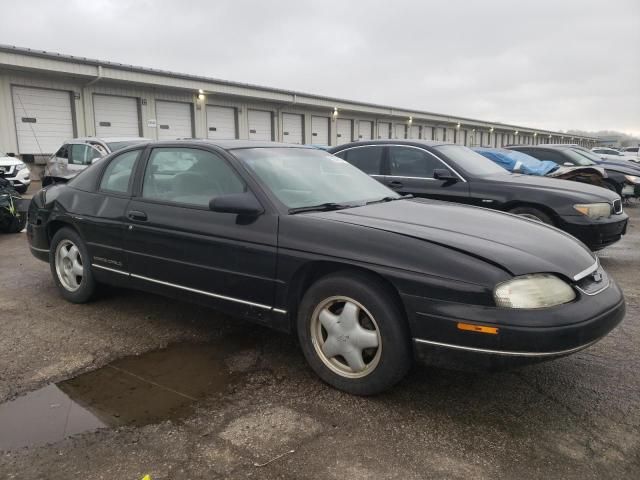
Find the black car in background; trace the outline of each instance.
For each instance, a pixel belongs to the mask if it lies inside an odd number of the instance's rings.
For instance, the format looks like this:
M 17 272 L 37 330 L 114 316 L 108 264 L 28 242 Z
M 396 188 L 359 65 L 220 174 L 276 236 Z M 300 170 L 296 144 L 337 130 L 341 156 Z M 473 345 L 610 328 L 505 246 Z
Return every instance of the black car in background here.
M 204 304 L 285 331 L 297 333 L 304 355 L 315 372 L 331 385 L 355 394 L 372 394 L 388 388 L 403 377 L 415 357 L 441 363 L 449 354 L 465 358 L 466 366 L 519 361 L 529 362 L 570 354 L 599 340 L 620 322 L 626 309 L 622 292 L 586 247 L 562 232 L 541 223 L 485 209 L 421 199 L 405 199 L 341 159 L 312 147 L 241 141 L 176 141 L 134 146 L 112 154 L 84 170 L 68 183 L 52 185 L 38 192 L 30 203 L 27 234 L 32 254 L 48 263 L 60 294 L 73 303 L 87 302 L 101 282 L 144 290 Z
M 394 140 L 375 140 L 344 144 L 329 151 L 359 168 L 400 194 L 410 194 L 414 196 L 448 201 L 495 209 L 519 215 L 555 226 L 575 236 L 593 250 L 598 250 L 618 241 L 626 231 L 628 217 L 623 211 L 620 196 L 603 188 L 564 180 L 510 173 L 488 159 L 464 146 L 432 141 Z M 505 233 L 496 229 L 493 234 L 498 238 Z
M 603 161 L 595 154 L 580 147 L 575 147 L 571 145 L 540 145 L 538 146 L 511 146 L 507 148 L 525 153 L 538 159 L 550 161 L 562 166 L 588 166 L 604 168 L 608 176 L 604 180 L 608 188 L 624 198 L 631 197 L 640 197 L 640 172 L 635 164 L 625 166 L 622 162 L 608 161 Z

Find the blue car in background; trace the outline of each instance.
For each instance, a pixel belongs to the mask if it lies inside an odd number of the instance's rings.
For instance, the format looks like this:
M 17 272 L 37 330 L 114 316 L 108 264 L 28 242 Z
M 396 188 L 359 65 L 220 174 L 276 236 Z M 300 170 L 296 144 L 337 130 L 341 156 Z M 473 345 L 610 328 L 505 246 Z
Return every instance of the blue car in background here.
M 498 148 L 478 147 L 474 147 L 473 150 L 509 171 L 513 173 L 518 173 L 537 176 L 544 176 L 581 182 L 607 188 L 604 179 L 608 176 L 604 168 L 585 166 L 567 166 L 559 165 L 553 161 L 541 160 L 519 151 Z

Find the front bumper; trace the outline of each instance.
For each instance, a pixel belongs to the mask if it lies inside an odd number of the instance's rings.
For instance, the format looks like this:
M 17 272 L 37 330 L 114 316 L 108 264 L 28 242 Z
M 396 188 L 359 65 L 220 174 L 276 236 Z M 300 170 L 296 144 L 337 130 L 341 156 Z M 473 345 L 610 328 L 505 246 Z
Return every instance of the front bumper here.
M 622 190 L 622 196 L 625 197 L 640 197 L 640 184 L 625 184 Z
M 593 251 L 604 248 L 620 240 L 626 232 L 628 221 L 628 216 L 624 212 L 605 219 L 592 220 L 585 216 L 569 216 L 561 217 L 558 227 L 577 238 Z
M 26 168 L 14 173 L 10 176 L 5 175 L 4 178 L 12 183 L 16 187 L 22 187 L 26 188 L 31 184 L 30 171 Z
M 591 345 L 604 337 L 621 322 L 625 314 L 625 302 L 622 292 L 613 280 L 609 280 L 609 286 L 598 294 L 590 295 L 578 292 L 576 300 L 568 304 L 546 309 L 532 310 L 521 310 L 442 302 L 416 297 L 402 296 L 406 306 L 416 312 L 412 320 L 412 330 L 416 357 L 425 363 L 462 369 L 499 368 L 537 362 L 571 354 Z M 458 326 L 459 322 L 498 328 L 496 335 L 467 330 L 461 330 Z

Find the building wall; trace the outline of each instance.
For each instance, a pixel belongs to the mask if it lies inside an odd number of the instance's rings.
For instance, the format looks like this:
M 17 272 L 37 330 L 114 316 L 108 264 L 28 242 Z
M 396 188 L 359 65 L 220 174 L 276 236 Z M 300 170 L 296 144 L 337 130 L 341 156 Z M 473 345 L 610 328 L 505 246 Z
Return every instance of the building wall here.
M 424 139 L 443 139 L 468 145 L 505 145 L 510 137 L 510 143 L 572 142 L 571 137 L 556 135 L 549 139 L 548 133 L 535 136 L 531 133 L 525 132 L 514 135 L 514 129 L 495 127 L 493 132 L 486 126 L 464 124 L 459 128 L 455 117 L 449 122 L 430 120 L 429 115 L 402 111 L 394 111 L 386 108 L 343 103 L 334 116 L 334 109 L 337 102 L 298 95 L 287 95 L 274 92 L 263 92 L 248 87 L 243 90 L 238 87 L 228 86 L 206 94 L 201 99 L 194 87 L 198 83 L 189 81 L 189 88 L 179 88 L 181 84 L 168 77 L 163 85 L 161 74 L 138 74 L 128 77 L 112 68 L 103 78 L 88 76 L 87 65 L 78 65 L 78 72 L 68 70 L 64 75 L 24 69 L 0 70 L 0 151 L 19 154 L 12 101 L 12 86 L 35 87 L 68 91 L 71 95 L 75 135 L 80 136 L 91 136 L 95 134 L 95 122 L 93 100 L 95 94 L 116 95 L 136 98 L 138 103 L 142 136 L 157 140 L 158 131 L 150 120 L 156 120 L 156 100 L 165 100 L 192 104 L 195 138 L 207 138 L 206 105 L 228 106 L 236 108 L 239 139 L 248 139 L 248 109 L 272 111 L 275 141 L 283 141 L 282 128 L 282 113 L 294 113 L 303 115 L 304 143 L 313 143 L 311 133 L 311 116 L 321 116 L 329 119 L 329 145 L 338 145 L 336 123 L 337 117 L 352 120 L 352 139 L 341 139 L 341 143 L 357 139 L 360 121 L 373 121 L 375 138 L 379 121 L 391 123 L 391 138 L 397 138 L 397 132 L 408 132 L 411 125 L 420 127 L 420 136 Z M 588 139 L 573 142 L 591 147 L 593 142 Z M 54 152 L 41 152 L 45 156 Z M 84 77 L 74 77 L 76 73 Z

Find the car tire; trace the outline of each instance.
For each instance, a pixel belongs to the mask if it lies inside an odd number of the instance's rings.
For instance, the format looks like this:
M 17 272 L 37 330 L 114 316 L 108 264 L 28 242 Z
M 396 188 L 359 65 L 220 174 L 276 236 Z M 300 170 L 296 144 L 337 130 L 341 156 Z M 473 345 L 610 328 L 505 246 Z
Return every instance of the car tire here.
M 538 209 L 531 207 L 517 207 L 510 210 L 508 212 L 516 215 L 550 225 L 554 225 L 554 223 L 550 216 L 544 212 Z
M 84 242 L 75 230 L 66 227 L 57 231 L 52 239 L 49 254 L 51 271 L 55 282 L 63 297 L 73 303 L 84 303 L 90 300 L 94 293 L 96 283 L 91 268 L 88 251 Z
M 340 272 L 322 278 L 314 283 L 306 292 L 298 308 L 297 327 L 298 337 L 306 360 L 314 371 L 323 381 L 336 388 L 355 395 L 373 395 L 390 388 L 404 377 L 412 364 L 412 351 L 409 331 L 405 315 L 397 303 L 388 287 L 375 277 L 357 272 Z

